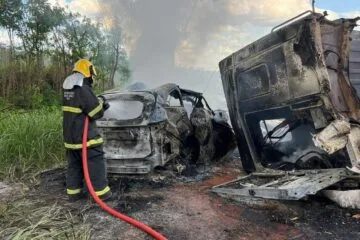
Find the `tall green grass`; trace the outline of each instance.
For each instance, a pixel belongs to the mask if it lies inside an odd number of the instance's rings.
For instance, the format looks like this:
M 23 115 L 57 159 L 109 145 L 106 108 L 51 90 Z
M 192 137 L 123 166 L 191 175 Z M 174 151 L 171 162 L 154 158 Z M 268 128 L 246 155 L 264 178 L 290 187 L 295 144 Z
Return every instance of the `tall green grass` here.
M 59 107 L 49 107 L 43 109 L 28 111 L 4 111 L 0 112 L 0 178 L 21 179 L 43 169 L 50 168 L 56 166 L 62 165 L 64 161 L 64 151 L 62 133 L 62 114 Z

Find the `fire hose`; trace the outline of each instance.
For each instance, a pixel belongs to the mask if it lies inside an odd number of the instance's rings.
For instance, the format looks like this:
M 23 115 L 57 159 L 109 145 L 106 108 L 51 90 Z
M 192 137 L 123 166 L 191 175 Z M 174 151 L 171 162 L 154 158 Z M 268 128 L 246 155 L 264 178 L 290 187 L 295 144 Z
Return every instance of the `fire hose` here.
M 82 158 L 84 177 L 89 191 L 91 195 L 97 204 L 104 210 L 115 217 L 136 227 L 150 235 L 154 238 L 158 240 L 166 240 L 168 239 L 148 226 L 136 220 L 118 212 L 110 207 L 99 198 L 96 194 L 90 179 L 88 167 L 87 156 L 87 143 L 88 131 L 89 119 L 87 116 L 85 120 L 84 129 L 82 143 Z

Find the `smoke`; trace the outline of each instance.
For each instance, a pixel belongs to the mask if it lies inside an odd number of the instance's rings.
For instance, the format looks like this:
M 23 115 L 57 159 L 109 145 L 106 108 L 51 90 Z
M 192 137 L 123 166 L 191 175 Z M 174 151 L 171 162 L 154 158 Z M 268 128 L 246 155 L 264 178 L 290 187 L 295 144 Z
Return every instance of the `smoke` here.
M 195 22 L 193 16 L 198 14 L 198 7 L 196 2 L 190 0 L 176 1 L 171 0 L 139 1 L 124 0 L 116 1 L 102 0 L 103 3 L 108 9 L 122 28 L 126 50 L 129 54 L 134 81 L 143 82 L 152 87 L 167 82 L 175 82 L 182 85 L 188 79 L 195 81 L 192 85 L 197 85 L 196 83 L 203 82 L 206 77 L 208 80 L 212 73 L 211 71 L 196 70 L 189 65 L 185 67 L 179 66 L 182 58 L 188 56 L 186 46 L 186 42 L 191 43 L 192 47 L 197 49 L 202 48 L 207 37 L 216 26 L 216 20 L 209 29 L 203 28 L 204 24 L 201 24 L 203 17 L 196 17 L 200 20 Z M 196 61 L 198 59 L 191 59 L 188 63 Z
M 111 17 L 114 23 L 121 27 L 125 48 L 129 54 L 133 81 L 142 82 L 152 87 L 168 82 L 173 82 L 178 84 L 182 87 L 204 92 L 211 105 L 218 107 L 226 107 L 218 66 L 220 60 L 249 43 L 266 34 L 272 26 L 311 8 L 310 0 L 150 0 L 99 0 L 105 18 Z

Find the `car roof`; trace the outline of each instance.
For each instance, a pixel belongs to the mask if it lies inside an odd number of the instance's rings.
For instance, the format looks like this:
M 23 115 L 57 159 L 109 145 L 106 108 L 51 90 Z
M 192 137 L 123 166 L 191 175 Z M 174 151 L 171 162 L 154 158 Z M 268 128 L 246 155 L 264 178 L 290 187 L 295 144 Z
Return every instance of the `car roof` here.
M 164 84 L 152 89 L 146 88 L 146 85 L 141 83 L 135 83 L 126 89 L 122 90 L 118 89 L 109 90 L 104 93 L 116 93 L 137 92 L 148 92 L 154 93 L 160 96 L 161 98 L 166 99 L 170 94 L 173 90 L 178 89 L 181 93 L 183 95 L 188 95 L 198 97 L 202 96 L 202 93 L 190 90 L 185 89 L 181 89 L 177 84 L 172 83 L 168 83 Z

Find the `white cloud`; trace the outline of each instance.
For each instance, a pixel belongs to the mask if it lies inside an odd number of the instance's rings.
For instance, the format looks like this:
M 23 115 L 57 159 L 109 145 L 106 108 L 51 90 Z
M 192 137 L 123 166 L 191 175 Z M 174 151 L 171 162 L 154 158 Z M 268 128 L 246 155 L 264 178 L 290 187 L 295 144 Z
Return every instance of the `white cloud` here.
M 198 2 L 198 8 L 194 12 L 190 22 L 188 28 L 184 30 L 182 37 L 175 51 L 174 56 L 176 65 L 181 67 L 214 70 L 218 68 L 218 61 L 255 40 L 269 33 L 270 28 L 311 8 L 311 0 L 224 0 L 220 1 L 208 0 L 204 0 Z M 62 7 L 68 7 L 69 11 L 77 12 L 94 20 L 103 23 L 105 27 L 109 27 L 113 25 L 114 21 L 117 17 L 108 1 L 100 0 L 71 0 L 68 4 L 66 0 L 48 0 L 53 6 L 58 5 Z M 122 24 L 124 35 L 129 37 L 125 39 L 128 54 L 132 51 L 131 47 L 136 45 L 133 43 L 138 39 L 141 34 L 133 24 Z M 355 11 L 343 13 L 338 13 L 331 11 L 327 11 L 329 15 L 328 19 L 335 19 L 341 17 L 353 17 L 360 16 L 360 11 Z M 6 32 L 0 32 L 0 42 L 8 43 Z M 121 15 L 121 20 L 125 21 L 129 19 L 126 12 Z M 315 9 L 319 12 L 323 12 L 325 9 Z
M 219 61 L 234 52 L 265 35 L 268 34 L 271 28 L 284 21 L 294 17 L 307 10 L 311 10 L 311 1 L 307 0 L 226 0 L 221 3 L 226 2 L 225 13 L 229 15 L 225 25 L 221 25 L 216 31 L 212 32 L 205 43 L 200 47 L 196 45 L 196 38 L 192 35 L 183 40 L 176 50 L 175 57 L 175 62 L 177 66 L 209 70 L 217 70 Z M 339 13 L 332 11 L 326 10 L 328 14 L 327 19 L 334 20 L 343 17 L 349 18 L 353 17 L 360 16 L 360 11 L 356 11 L 345 13 Z M 323 13 L 325 9 L 316 8 L 316 12 Z
M 0 46 L 3 45 L 7 46 L 10 45 L 9 37 L 8 36 L 8 32 L 5 30 L 0 28 Z M 21 40 L 15 35 L 14 37 L 13 35 L 13 43 L 14 45 L 18 45 L 21 44 Z
M 84 16 L 91 18 L 94 20 L 100 19 L 98 18 L 103 15 L 103 9 L 105 5 L 104 4 L 100 4 L 99 1 L 95 0 L 72 0 L 68 2 L 64 0 L 48 0 L 51 5 L 54 6 L 58 6 L 66 8 L 70 9 L 68 10 L 70 11 L 75 13 L 75 12 L 79 13 Z
M 325 9 L 317 8 L 314 10 L 319 13 L 324 13 L 326 10 L 327 14 L 326 18 L 330 20 L 335 20 L 340 18 L 341 16 L 340 17 L 339 13 L 329 10 Z
M 106 5 L 100 5 L 98 1 L 96 0 L 73 0 L 69 3 L 68 3 L 64 0 L 48 0 L 51 6 L 58 6 L 66 8 L 73 12 L 79 12 L 81 15 L 86 16 L 98 22 L 99 22 L 103 23 L 105 27 L 109 27 L 112 23 L 111 17 L 110 19 L 109 16 L 103 14 L 103 10 Z M 0 29 L 0 44 L 7 45 L 9 44 L 9 41 L 7 33 L 4 29 Z M 16 36 L 14 39 L 15 44 L 20 44 L 20 40 Z
M 3 45 L 8 45 L 9 43 L 9 41 L 7 33 L 5 30 L 0 30 L 0 46 Z
M 360 10 L 356 10 L 358 11 L 345 12 L 338 14 L 342 17 L 347 18 L 353 18 L 360 17 Z M 360 31 L 360 20 L 358 21 L 357 22 L 358 26 L 354 28 L 355 30 Z
M 101 15 L 102 9 L 100 3 L 96 0 L 72 0 L 69 5 L 69 10 L 73 12 L 78 12 L 83 15 L 89 17 L 97 17 L 100 13 Z
M 218 14 L 214 14 L 220 22 L 214 23 L 209 23 L 214 25 L 218 24 L 218 27 L 208 35 L 205 42 L 199 41 L 196 32 L 188 34 L 175 51 L 175 62 L 177 66 L 209 70 L 217 70 L 219 61 L 233 52 L 239 49 L 270 32 L 270 28 L 311 8 L 310 1 L 306 0 L 226 0 L 219 3 L 226 6 L 222 8 L 217 5 Z M 208 28 L 206 21 L 200 28 Z
M 283 20 L 288 19 L 304 11 L 311 9 L 310 1 L 306 0 L 229 0 L 227 3 L 227 8 L 230 14 L 238 16 L 247 16 L 251 20 L 259 21 L 263 24 L 271 24 L 271 23 Z
M 65 7 L 67 5 L 65 1 L 66 0 L 48 0 L 48 1 L 52 6 L 56 6 L 57 5 L 61 7 Z
M 218 66 L 218 61 L 223 58 L 229 55 L 236 50 L 242 47 L 248 42 L 255 40 L 260 35 L 252 35 L 247 31 L 247 27 L 242 27 L 242 29 L 235 28 L 230 26 L 226 26 L 216 33 L 211 35 L 208 39 L 205 47 L 199 51 L 196 46 L 192 42 L 187 40 L 183 40 L 178 47 L 175 53 L 175 64 L 180 67 L 185 67 L 183 68 L 192 67 L 207 70 L 217 70 Z
M 89 18 L 95 22 L 102 24 L 104 28 L 109 28 L 113 25 L 114 21 L 113 17 L 109 14 L 109 9 L 108 11 L 109 6 L 107 4 L 101 3 L 97 0 L 70 0 L 72 1 L 68 2 L 65 0 L 48 0 L 51 5 L 54 6 L 59 6 L 65 8 L 69 11 L 73 12 L 74 13 L 78 13 L 82 16 L 88 17 Z
M 347 12 L 340 13 L 339 12 L 340 16 L 348 18 L 353 18 L 360 17 L 360 10 L 355 11 Z

